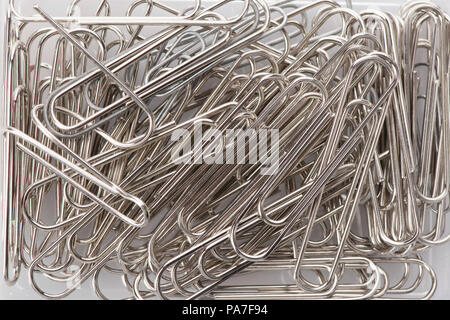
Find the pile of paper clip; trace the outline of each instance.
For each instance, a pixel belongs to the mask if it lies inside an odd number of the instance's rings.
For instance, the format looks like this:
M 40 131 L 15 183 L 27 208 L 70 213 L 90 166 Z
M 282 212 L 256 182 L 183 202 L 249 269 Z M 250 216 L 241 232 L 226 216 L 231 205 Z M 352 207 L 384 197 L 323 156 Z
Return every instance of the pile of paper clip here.
M 29 7 L 29 15 L 20 14 L 11 1 L 7 24 L 5 165 L 4 244 L 4 279 L 14 285 L 22 271 L 28 274 L 29 285 L 46 298 L 66 298 L 84 283 L 91 283 L 98 298 L 119 297 L 126 299 L 180 298 L 197 299 L 431 298 L 439 281 L 424 257 L 424 251 L 450 239 L 445 217 L 449 209 L 450 155 L 450 112 L 449 97 L 450 17 L 431 2 L 406 2 L 397 15 L 373 9 L 358 12 L 329 0 L 304 3 L 297 1 L 267 2 L 263 0 L 182 1 L 148 0 L 121 1 L 105 0 L 68 2 L 65 15 L 55 15 L 52 8 Z M 264 161 L 215 163 L 175 162 L 172 156 L 192 140 L 174 141 L 174 133 L 199 131 L 207 137 L 194 143 L 194 148 L 180 157 L 190 157 L 199 150 L 212 150 L 211 129 L 223 134 L 232 130 L 270 130 L 279 134 L 269 140 L 277 146 Z M 268 173 L 261 173 L 277 154 L 276 167 Z M 256 148 L 249 137 L 243 148 Z M 232 159 L 242 150 L 232 149 Z

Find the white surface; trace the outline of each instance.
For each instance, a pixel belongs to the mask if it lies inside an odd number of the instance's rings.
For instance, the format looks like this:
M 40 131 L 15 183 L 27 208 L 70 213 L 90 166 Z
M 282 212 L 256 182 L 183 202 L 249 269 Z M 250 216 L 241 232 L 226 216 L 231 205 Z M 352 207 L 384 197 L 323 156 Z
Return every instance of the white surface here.
M 450 243 L 449 243 L 427 250 L 424 255 L 425 259 L 435 270 L 438 281 L 437 289 L 433 298 L 436 299 L 450 299 Z M 27 274 L 26 270 L 22 270 L 21 276 L 18 282 L 12 287 L 6 286 L 4 282 L 0 280 L 0 299 L 41 299 L 41 297 L 31 289 L 28 283 Z M 23 8 L 26 14 L 32 13 L 32 4 L 37 3 L 51 14 L 61 14 L 66 6 L 67 1 L 55 0 L 16 0 L 17 6 Z M 358 11 L 370 8 L 374 8 L 396 12 L 403 0 L 393 0 L 388 2 L 383 2 L 353 1 L 354 9 Z M 83 285 L 81 289 L 76 291 L 69 296 L 70 299 L 95 299 L 97 298 L 92 289 L 89 281 Z M 5 24 L 5 18 L 8 2 L 10 0 L 0 0 L 0 30 Z M 442 7 L 448 13 L 450 13 L 450 1 L 446 0 L 435 0 L 434 2 Z M 286 274 L 280 273 L 272 273 L 269 278 L 272 280 L 280 280 L 287 279 Z M 120 281 L 117 277 L 106 286 L 112 289 L 114 288 L 114 281 Z M 0 31 L 0 43 L 4 44 L 4 30 Z M 4 75 L 3 58 L 0 66 L 1 74 Z M 3 111 L 0 115 L 2 123 L 5 124 Z M 0 94 L 0 101 L 3 101 L 3 89 Z M 4 195 L 2 191 L 1 203 L 3 204 Z M 267 276 L 264 277 L 260 276 L 260 279 L 267 279 Z M 341 2 L 344 6 L 346 2 Z M 171 2 L 176 4 L 176 1 Z

